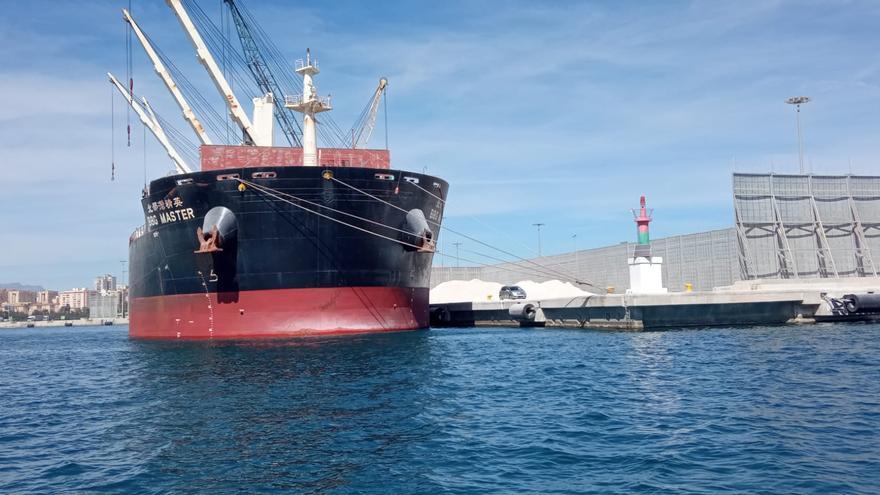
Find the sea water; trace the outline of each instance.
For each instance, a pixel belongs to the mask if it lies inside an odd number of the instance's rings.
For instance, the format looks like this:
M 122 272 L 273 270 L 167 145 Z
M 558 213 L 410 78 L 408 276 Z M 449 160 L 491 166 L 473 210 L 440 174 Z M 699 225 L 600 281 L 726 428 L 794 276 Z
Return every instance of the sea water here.
M 126 327 L 0 330 L 0 493 L 638 493 L 880 493 L 880 324 L 826 324 L 809 326 L 707 329 L 636 333 L 546 329 L 448 329 L 364 336 L 260 342 L 149 342 L 128 340 Z

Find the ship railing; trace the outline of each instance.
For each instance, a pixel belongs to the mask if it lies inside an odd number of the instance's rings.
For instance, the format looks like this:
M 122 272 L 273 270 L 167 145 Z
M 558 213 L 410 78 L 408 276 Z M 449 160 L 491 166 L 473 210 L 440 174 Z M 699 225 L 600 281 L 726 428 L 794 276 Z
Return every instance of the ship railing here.
M 295 70 L 299 70 L 305 67 L 306 67 L 305 60 L 303 59 L 297 59 L 295 62 Z M 310 66 L 315 68 L 319 68 L 318 65 L 317 59 L 312 59 L 308 62 L 310 62 Z
M 144 235 L 146 231 L 146 225 L 144 224 L 135 229 L 130 236 L 129 240 L 129 244 L 130 243 L 136 240 Z
M 298 95 L 286 95 L 284 99 L 285 106 L 297 106 L 303 104 L 303 103 L 316 102 L 322 106 L 327 107 L 331 107 L 331 97 L 329 96 L 324 97 L 316 96 L 308 99 L 304 99 L 303 95 L 296 94 Z

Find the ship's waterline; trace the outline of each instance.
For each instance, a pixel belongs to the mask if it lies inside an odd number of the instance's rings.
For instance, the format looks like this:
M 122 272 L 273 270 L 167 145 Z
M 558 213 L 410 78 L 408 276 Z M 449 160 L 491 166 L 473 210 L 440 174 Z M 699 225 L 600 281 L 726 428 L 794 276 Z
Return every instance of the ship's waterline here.
M 153 181 L 142 201 L 146 226 L 137 230 L 130 241 L 131 293 L 131 336 L 141 338 L 235 338 L 394 331 L 424 328 L 428 325 L 428 291 L 434 244 L 440 226 L 448 185 L 440 178 L 396 170 L 353 167 L 324 167 L 280 166 L 215 170 L 166 177 Z
M 348 334 L 426 329 L 429 325 L 427 288 L 365 287 L 327 287 L 241 291 L 237 293 L 182 294 L 131 299 L 131 311 L 130 336 L 137 338 L 181 338 L 185 339 L 262 338 Z

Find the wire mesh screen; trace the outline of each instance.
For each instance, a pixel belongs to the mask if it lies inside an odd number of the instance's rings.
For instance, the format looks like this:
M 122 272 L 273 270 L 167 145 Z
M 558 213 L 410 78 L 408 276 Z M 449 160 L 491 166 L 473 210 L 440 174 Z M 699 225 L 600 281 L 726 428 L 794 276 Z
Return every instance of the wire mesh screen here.
M 771 194 L 777 197 L 788 198 L 795 198 L 809 196 L 808 176 L 775 175 L 771 175 L 772 190 Z
M 841 199 L 849 196 L 846 176 L 813 176 L 811 182 L 812 188 L 812 192 L 815 198 L 832 199 Z
M 431 287 L 450 280 L 469 280 L 473 278 L 505 284 L 514 284 L 523 280 L 542 281 L 557 279 L 567 281 L 579 280 L 592 282 L 592 287 L 583 286 L 584 290 L 623 292 L 629 288 L 629 269 L 627 261 L 633 254 L 636 244 L 624 242 L 616 245 L 578 251 L 533 259 L 534 265 L 528 262 L 507 263 L 477 267 L 433 267 Z M 663 284 L 671 291 L 682 291 L 687 283 L 691 284 L 694 290 L 710 290 L 715 287 L 729 285 L 738 279 L 738 271 L 736 249 L 736 235 L 733 229 L 718 230 L 651 240 L 653 256 L 663 257 Z
M 651 242 L 653 256 L 663 257 L 663 284 L 671 291 L 682 291 L 687 283 L 696 290 L 706 290 L 731 284 L 740 279 L 771 278 L 874 276 L 878 272 L 873 258 L 880 255 L 880 176 L 832 176 L 749 174 L 737 174 L 732 177 L 735 224 L 733 228 L 655 239 Z M 543 273 L 529 262 L 507 263 L 477 267 L 449 268 L 435 267 L 432 276 L 432 287 L 446 281 L 477 278 L 509 285 L 523 280 L 544 281 L 552 279 L 587 280 L 595 285 L 589 290 L 606 289 L 622 292 L 629 288 L 628 258 L 632 256 L 635 243 L 620 244 L 539 258 L 532 261 L 546 268 Z
M 873 256 L 880 252 L 880 177 L 868 176 L 827 176 L 755 174 L 733 174 L 733 198 L 736 215 L 737 254 L 742 278 L 777 278 L 867 276 L 877 275 Z
M 880 177 L 854 176 L 849 179 L 850 193 L 853 197 L 866 198 L 871 198 L 876 199 L 880 198 Z

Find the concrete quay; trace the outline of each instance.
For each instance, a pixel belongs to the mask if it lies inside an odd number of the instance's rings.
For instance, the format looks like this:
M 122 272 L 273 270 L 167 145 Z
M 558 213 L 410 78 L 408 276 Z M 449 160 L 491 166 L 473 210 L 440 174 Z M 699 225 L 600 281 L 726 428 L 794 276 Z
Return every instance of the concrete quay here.
M 821 321 L 848 321 L 880 318 L 880 314 L 841 314 L 833 309 L 830 300 L 851 293 L 880 293 L 880 279 L 874 278 L 828 280 L 828 279 L 745 281 L 711 291 L 656 294 L 597 294 L 573 297 L 533 300 L 462 302 L 431 305 L 431 326 L 544 326 L 635 331 L 691 327 L 800 324 Z
M 29 322 L 25 321 L 13 322 L 0 322 L 0 330 L 5 329 L 26 328 L 30 327 L 35 328 L 42 328 L 63 327 L 68 326 L 72 327 L 93 326 L 99 326 L 111 324 L 114 325 L 128 325 L 130 319 L 126 318 L 114 318 L 112 319 L 93 319 L 64 320 L 38 321 Z

